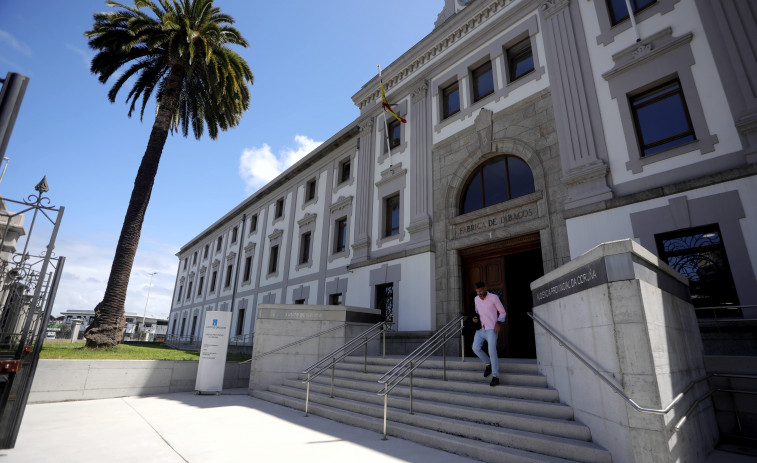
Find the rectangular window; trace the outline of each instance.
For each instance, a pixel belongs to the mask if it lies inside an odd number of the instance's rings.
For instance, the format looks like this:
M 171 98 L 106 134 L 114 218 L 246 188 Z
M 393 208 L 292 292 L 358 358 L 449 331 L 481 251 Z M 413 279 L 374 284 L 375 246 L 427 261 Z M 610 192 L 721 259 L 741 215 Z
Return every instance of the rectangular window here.
M 401 143 L 401 122 L 396 119 L 392 119 L 388 124 L 388 132 L 389 148 L 390 150 L 399 147 Z
M 332 305 L 342 305 L 342 293 L 336 293 L 329 295 L 329 304 Z
M 487 61 L 487 62 L 478 67 L 471 72 L 472 81 L 473 99 L 476 102 L 493 93 L 494 89 L 492 69 L 492 65 L 491 61 Z
M 191 298 L 192 288 L 193 283 L 194 282 L 190 281 L 188 286 L 188 290 L 186 294 L 186 299 L 190 299 Z
M 242 335 L 243 331 L 245 315 L 245 309 L 240 309 L 238 312 L 237 324 L 236 329 L 236 334 L 237 336 Z
M 191 335 L 194 336 L 196 331 L 197 320 L 197 316 L 196 314 L 193 318 L 192 324 Z
M 445 119 L 460 111 L 460 106 L 459 85 L 457 81 L 452 84 L 442 89 L 442 118 Z
M 186 270 L 188 262 L 188 258 L 185 258 L 184 261 L 183 269 Z
M 251 217 L 250 233 L 257 231 L 257 229 L 258 215 L 256 214 Z
M 611 22 L 613 26 L 621 22 L 629 17 L 626 0 L 606 0 Z M 656 0 L 629 0 L 634 13 L 635 14 L 653 4 L 656 3 Z
M 217 240 L 216 251 L 221 251 L 222 243 L 222 237 L 219 236 Z
M 346 249 L 347 225 L 347 222 L 346 217 L 340 219 L 335 222 L 335 234 L 334 253 L 344 252 Z
M 277 201 L 275 207 L 275 213 L 274 218 L 279 218 L 283 216 L 284 203 L 284 199 L 282 198 L 278 200 Z
M 294 301 L 294 304 L 299 305 L 304 305 L 305 303 L 305 299 L 298 299 Z
M 305 190 L 306 190 L 305 197 L 306 197 L 306 201 L 310 201 L 314 199 L 316 194 L 316 181 L 315 179 L 311 179 L 311 180 L 307 182 Z
M 678 78 L 671 81 L 630 97 L 630 102 L 637 136 L 641 150 L 643 156 L 649 156 L 696 140 L 692 123 Z
M 385 199 L 384 236 L 386 237 L 399 234 L 400 212 L 400 198 L 399 194 L 397 194 Z
M 181 301 L 181 297 L 183 292 L 183 285 L 180 285 L 179 290 L 177 296 L 177 302 L 179 302 Z
M 209 245 L 205 245 L 204 250 L 203 259 L 207 259 L 209 254 Z
M 393 321 L 393 283 L 386 284 L 376 285 L 375 291 L 376 301 L 376 308 L 380 310 L 383 317 L 386 321 Z
M 238 227 L 235 226 L 232 230 L 231 241 L 231 243 L 236 243 L 237 239 L 238 231 Z
M 216 284 L 217 278 L 217 271 L 213 271 L 211 279 L 210 291 L 211 293 L 215 291 Z
M 204 285 L 204 276 L 201 276 L 199 282 L 197 295 L 200 296 L 202 293 L 202 289 Z
M 340 163 L 339 170 L 339 183 L 347 182 L 350 178 L 351 172 L 351 164 L 349 159 L 348 159 Z
M 534 70 L 534 61 L 531 46 L 530 38 L 527 38 L 507 49 L 507 56 L 509 72 L 509 82 L 512 82 Z
M 247 282 L 248 281 L 249 281 L 251 276 L 251 272 L 252 256 L 247 256 L 245 260 L 245 265 L 244 270 L 243 281 Z
M 180 335 L 183 336 L 185 335 L 186 321 L 186 317 L 185 317 L 183 318 L 182 319 L 181 326 L 181 330 Z
M 278 262 L 279 247 L 280 246 L 276 245 L 271 247 L 271 253 L 269 259 L 269 274 L 277 272 Z
M 192 265 L 196 265 L 197 259 L 197 252 L 194 252 L 193 254 L 193 258 Z
M 227 288 L 230 287 L 232 275 L 232 265 L 228 265 L 227 268 L 225 283 L 225 287 Z
M 302 234 L 300 244 L 300 258 L 299 263 L 302 264 L 308 263 L 310 261 L 311 245 L 311 231 L 306 233 Z

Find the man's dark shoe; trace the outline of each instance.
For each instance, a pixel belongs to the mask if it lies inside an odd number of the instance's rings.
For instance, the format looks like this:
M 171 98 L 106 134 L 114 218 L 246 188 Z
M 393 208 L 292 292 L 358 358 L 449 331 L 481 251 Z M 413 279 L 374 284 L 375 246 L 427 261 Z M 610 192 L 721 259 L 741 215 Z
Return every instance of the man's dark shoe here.
M 484 375 L 484 377 L 488 377 L 492 372 L 492 370 L 491 365 L 486 365 Z
M 499 378 L 497 377 L 493 377 L 489 385 L 493 387 L 498 385 L 499 383 Z

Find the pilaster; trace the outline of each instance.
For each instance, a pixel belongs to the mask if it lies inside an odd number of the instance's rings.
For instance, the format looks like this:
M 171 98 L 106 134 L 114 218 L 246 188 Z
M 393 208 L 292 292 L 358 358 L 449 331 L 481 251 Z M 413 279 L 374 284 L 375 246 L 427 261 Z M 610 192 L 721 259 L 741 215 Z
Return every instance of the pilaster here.
M 409 121 L 411 125 L 410 188 L 409 204 L 410 210 L 410 220 L 407 229 L 410 234 L 410 248 L 429 245 L 432 240 L 431 234 L 432 214 L 432 168 L 431 145 L 431 104 L 428 95 L 428 80 L 424 82 L 414 90 L 411 97 L 411 110 Z
M 358 151 L 357 156 L 358 160 L 357 185 L 355 197 L 354 222 L 354 240 L 352 246 L 353 254 L 352 263 L 366 261 L 370 256 L 370 234 L 373 205 L 373 176 L 375 164 L 375 146 L 374 123 L 373 118 L 366 118 L 359 123 L 360 129 L 358 141 Z

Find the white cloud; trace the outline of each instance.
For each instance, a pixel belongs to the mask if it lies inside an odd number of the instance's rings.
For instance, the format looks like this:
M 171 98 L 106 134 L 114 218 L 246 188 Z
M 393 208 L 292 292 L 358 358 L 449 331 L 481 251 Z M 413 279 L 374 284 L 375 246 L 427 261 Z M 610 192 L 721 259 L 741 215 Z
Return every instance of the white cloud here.
M 239 170 L 240 177 L 244 180 L 248 195 L 266 184 L 319 146 L 323 142 L 317 141 L 303 135 L 296 135 L 294 139 L 296 147 L 292 148 L 288 147 L 281 149 L 276 156 L 269 145 L 264 143 L 261 147 L 245 149 L 240 157 Z
M 14 38 L 11 34 L 4 30 L 0 29 L 0 43 L 7 44 L 10 48 L 27 56 L 31 56 L 32 52 L 31 47 L 25 43 L 19 41 Z
M 84 50 L 67 43 L 66 48 L 70 50 L 79 55 L 82 59 L 87 69 L 89 69 L 90 65 L 91 58 L 89 54 Z

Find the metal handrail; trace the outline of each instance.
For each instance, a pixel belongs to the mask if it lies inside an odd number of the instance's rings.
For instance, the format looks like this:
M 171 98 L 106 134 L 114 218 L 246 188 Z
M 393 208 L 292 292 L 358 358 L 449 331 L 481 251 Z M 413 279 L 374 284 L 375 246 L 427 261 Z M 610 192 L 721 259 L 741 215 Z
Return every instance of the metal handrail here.
M 310 384 L 316 378 L 329 368 L 331 368 L 331 388 L 330 397 L 334 398 L 335 365 L 360 347 L 364 347 L 364 373 L 367 373 L 367 352 L 368 342 L 382 334 L 382 358 L 385 358 L 386 351 L 385 344 L 386 346 L 385 334 L 392 323 L 387 321 L 383 321 L 375 324 L 351 340 L 340 347 L 327 354 L 304 370 L 302 374 L 307 374 L 307 378 L 301 382 L 306 383 L 306 393 L 305 416 L 308 417 Z
M 389 393 L 409 375 L 410 379 L 410 391 L 409 396 L 410 402 L 409 413 L 413 415 L 413 378 L 412 373 L 438 349 L 442 347 L 443 363 L 443 380 L 447 381 L 446 370 L 446 352 L 443 347 L 451 340 L 459 329 L 461 336 L 461 344 L 462 360 L 464 361 L 465 350 L 464 345 L 463 323 L 467 316 L 462 315 L 448 323 L 434 334 L 427 340 L 383 375 L 378 381 L 384 385 L 383 389 L 377 392 L 378 396 L 384 395 L 383 440 L 387 440 L 386 423 L 387 419 L 388 397 Z
M 712 390 L 696 401 L 690 406 L 673 428 L 674 432 L 679 432 L 681 428 L 686 421 L 688 417 L 699 404 L 717 392 L 724 392 L 732 394 L 736 394 L 757 395 L 757 391 L 752 391 L 728 389 L 717 388 Z M 707 376 L 707 378 L 712 377 L 721 377 L 745 379 L 757 379 L 757 376 L 752 375 L 732 374 L 714 373 Z M 737 422 L 741 432 L 741 425 L 737 415 Z
M 707 379 L 707 376 L 694 380 L 680 393 L 676 396 L 668 406 L 662 409 L 656 409 L 641 407 L 603 374 L 592 365 L 579 353 L 570 346 L 567 341 L 550 328 L 541 320 L 531 312 L 526 313 L 549 334 L 558 341 L 559 345 L 563 347 L 585 365 L 599 378 L 609 386 L 629 404 L 638 411 L 645 413 L 658 414 L 663 415 L 668 413 L 684 396 L 693 386 Z
M 320 336 L 344 327 L 352 323 L 345 323 L 320 332 L 319 332 L 305 338 L 300 339 L 283 346 L 281 346 L 272 350 L 255 356 L 247 360 L 240 362 L 240 364 L 247 363 L 260 358 L 303 343 L 309 340 Z

